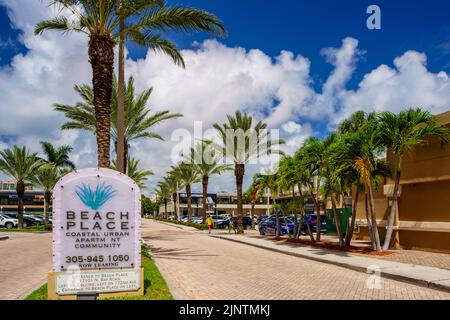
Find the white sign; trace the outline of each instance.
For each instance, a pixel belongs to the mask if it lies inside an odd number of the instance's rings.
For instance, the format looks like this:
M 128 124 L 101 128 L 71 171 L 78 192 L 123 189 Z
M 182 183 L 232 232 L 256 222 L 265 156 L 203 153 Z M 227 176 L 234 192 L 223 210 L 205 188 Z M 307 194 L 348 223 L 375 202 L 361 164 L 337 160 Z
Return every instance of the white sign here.
M 125 268 L 137 269 L 141 268 L 140 255 L 141 194 L 137 185 L 129 177 L 113 170 L 107 169 L 90 168 L 75 171 L 63 177 L 56 185 L 54 189 L 53 212 L 53 271 L 58 272 L 77 269 L 84 270 Z
M 56 293 L 59 295 L 68 295 L 77 294 L 81 292 L 90 293 L 107 293 L 129 291 L 138 291 L 141 285 L 141 277 L 140 270 L 136 270 L 113 271 L 99 271 L 70 272 L 65 272 L 56 276 Z

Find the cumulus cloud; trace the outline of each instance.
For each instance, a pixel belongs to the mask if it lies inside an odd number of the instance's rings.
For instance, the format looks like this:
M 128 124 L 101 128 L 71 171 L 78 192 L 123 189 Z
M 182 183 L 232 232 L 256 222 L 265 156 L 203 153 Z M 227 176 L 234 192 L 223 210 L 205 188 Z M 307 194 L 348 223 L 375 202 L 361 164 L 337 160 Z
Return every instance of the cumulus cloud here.
M 393 65 L 381 65 L 366 75 L 355 90 L 345 88 L 356 69 L 359 59 L 365 52 L 359 48 L 358 40 L 349 37 L 342 40 L 342 45 L 337 48 L 324 48 L 321 52 L 325 60 L 334 68 L 319 91 L 315 90 L 311 72 L 311 61 L 306 57 L 282 50 L 277 57 L 271 57 L 258 49 L 249 50 L 239 47 L 229 47 L 215 40 L 209 40 L 196 44 L 182 52 L 186 62 L 186 69 L 177 68 L 167 57 L 150 52 L 141 60 L 126 59 L 126 74 L 135 76 L 137 91 L 154 87 L 149 106 L 153 111 L 168 110 L 184 114 L 183 118 L 167 122 L 157 128 L 167 141 L 143 140 L 131 143 L 131 154 L 141 160 L 142 165 L 153 170 L 157 174 L 149 180 L 150 190 L 171 166 L 171 150 L 178 141 L 169 141 L 174 129 L 186 129 L 192 132 L 195 121 L 201 120 L 204 130 L 209 129 L 214 122 L 224 123 L 227 113 L 243 110 L 252 113 L 256 119 L 266 121 L 271 128 L 278 128 L 286 143 L 282 150 L 293 153 L 307 137 L 316 134 L 312 128 L 311 123 L 319 120 L 333 129 L 339 121 L 357 110 L 397 111 L 410 106 L 419 106 L 436 113 L 447 110 L 450 105 L 450 86 L 448 76 L 444 71 L 433 73 L 427 69 L 425 54 L 410 50 L 394 60 Z M 52 110 L 52 103 L 74 104 L 78 99 L 73 89 L 74 84 L 91 83 L 91 71 L 87 55 L 87 38 L 79 34 L 63 35 L 56 32 L 48 32 L 38 38 L 32 34 L 36 22 L 54 15 L 56 10 L 38 1 L 18 0 L 0 0 L 0 4 L 6 6 L 13 26 L 22 31 L 20 39 L 28 51 L 13 58 L 11 64 L 0 68 L 0 110 L 0 148 L 15 143 L 26 145 L 34 151 L 40 151 L 39 140 L 53 141 L 56 145 L 69 144 L 74 146 L 74 160 L 79 167 L 96 166 L 96 154 L 95 136 L 86 132 L 62 132 L 58 129 L 64 121 L 63 116 Z M 234 190 L 234 177 L 232 172 L 223 177 L 212 179 L 211 191 Z M 252 165 L 247 172 L 247 183 L 258 168 Z

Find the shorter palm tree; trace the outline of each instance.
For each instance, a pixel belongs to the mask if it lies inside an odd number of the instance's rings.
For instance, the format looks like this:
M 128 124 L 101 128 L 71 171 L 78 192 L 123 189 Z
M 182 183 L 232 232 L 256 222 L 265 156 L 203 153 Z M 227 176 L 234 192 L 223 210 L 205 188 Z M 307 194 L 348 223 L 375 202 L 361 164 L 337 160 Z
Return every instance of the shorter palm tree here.
M 209 178 L 214 175 L 220 175 L 225 172 L 233 169 L 232 165 L 226 164 L 221 164 L 220 161 L 221 160 L 216 150 L 209 141 L 203 141 L 198 143 L 195 148 L 191 149 L 191 154 L 185 160 L 189 163 L 193 163 L 201 177 L 202 183 L 202 214 L 206 219 L 207 205 L 207 198 L 208 190 Z
M 36 153 L 30 153 L 26 147 L 13 146 L 13 148 L 0 151 L 0 171 L 1 171 L 8 176 L 16 180 L 16 189 L 18 200 L 18 211 L 19 229 L 23 228 L 23 209 L 24 211 L 23 203 L 24 195 L 26 186 L 32 183 L 34 177 L 44 162 L 38 158 Z
M 169 175 L 173 175 L 177 179 L 182 182 L 185 187 L 187 196 L 188 204 L 187 202 L 188 208 L 188 218 L 190 219 L 192 216 L 192 195 L 191 186 L 192 184 L 200 182 L 201 178 L 200 173 L 195 165 L 188 163 L 182 162 L 176 166 L 172 166 L 172 169 Z
M 129 157 L 128 161 L 127 172 L 126 171 L 127 176 L 131 178 L 139 187 L 139 188 L 144 189 L 146 188 L 145 181 L 147 181 L 149 176 L 151 176 L 154 174 L 153 171 L 139 168 L 139 166 L 140 160 L 134 159 L 136 158 Z M 112 162 L 112 169 L 116 170 L 116 162 L 114 159 Z
M 159 199 L 157 200 L 164 203 L 164 218 L 168 218 L 168 200 L 169 202 L 172 194 L 170 186 L 165 182 L 164 181 L 159 183 L 158 184 L 158 185 L 155 193 Z
M 44 205 L 45 225 L 45 229 L 49 228 L 49 207 L 51 200 L 52 194 L 54 187 L 61 177 L 65 175 L 72 170 L 65 168 L 59 168 L 53 164 L 44 164 L 39 168 L 35 174 L 32 179 L 33 184 L 37 185 L 43 188 L 44 194 Z
M 154 130 L 156 126 L 168 120 L 182 117 L 182 115 L 177 113 L 171 113 L 168 111 L 161 111 L 151 114 L 151 109 L 148 108 L 148 103 L 154 88 L 150 88 L 138 94 L 135 93 L 134 78 L 130 77 L 125 89 L 125 140 L 124 167 L 127 168 L 127 163 L 129 151 L 129 146 L 131 142 L 142 138 L 163 140 L 163 138 Z M 55 110 L 64 113 L 68 121 L 60 127 L 64 130 L 84 130 L 96 134 L 96 123 L 94 97 L 93 87 L 86 85 L 75 86 L 75 90 L 80 96 L 82 100 L 73 106 L 58 104 L 53 105 Z M 114 77 L 112 86 L 113 88 L 111 102 L 111 138 L 117 145 L 117 123 L 118 101 L 118 87 L 116 79 Z
M 43 161 L 48 164 L 52 164 L 58 167 L 68 168 L 72 170 L 76 169 L 75 168 L 75 164 L 68 158 L 73 149 L 72 147 L 67 145 L 56 148 L 49 142 L 41 141 L 41 144 L 45 158 L 42 158 Z

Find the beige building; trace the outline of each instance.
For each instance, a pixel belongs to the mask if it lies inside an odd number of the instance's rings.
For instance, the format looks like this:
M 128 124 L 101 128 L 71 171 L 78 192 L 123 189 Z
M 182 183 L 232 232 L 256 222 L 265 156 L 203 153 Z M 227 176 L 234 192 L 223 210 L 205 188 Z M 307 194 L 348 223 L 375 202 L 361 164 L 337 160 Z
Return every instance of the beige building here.
M 444 145 L 436 138 L 429 138 L 427 143 L 416 148 L 404 156 L 401 180 L 401 192 L 398 204 L 394 235 L 397 244 L 402 248 L 446 252 L 450 252 L 450 145 Z M 390 208 L 390 202 L 389 193 L 392 193 L 393 180 L 387 180 L 385 186 L 378 189 L 374 197 L 380 236 L 383 240 L 386 232 L 386 226 Z M 355 235 L 357 239 L 368 239 L 367 224 L 365 213 L 364 197 L 360 198 L 357 210 L 357 220 L 358 228 Z M 438 122 L 450 128 L 450 111 L 436 116 Z M 392 153 L 388 151 L 387 160 L 394 166 L 394 161 Z

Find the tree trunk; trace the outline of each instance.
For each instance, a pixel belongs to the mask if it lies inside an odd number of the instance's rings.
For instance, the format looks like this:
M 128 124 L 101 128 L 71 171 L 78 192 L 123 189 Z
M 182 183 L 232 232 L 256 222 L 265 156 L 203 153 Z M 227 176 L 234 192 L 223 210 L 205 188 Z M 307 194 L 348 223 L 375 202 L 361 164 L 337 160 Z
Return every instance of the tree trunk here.
M 192 215 L 191 209 L 192 205 L 191 190 L 191 186 L 192 185 L 188 184 L 186 186 L 187 201 L 188 201 L 187 205 L 188 209 L 188 220 L 191 221 Z
M 243 180 L 245 173 L 245 165 L 243 164 L 236 163 L 235 166 L 236 187 L 237 191 L 237 214 L 238 219 L 237 233 L 239 234 L 243 234 L 244 232 L 243 221 L 243 211 L 242 194 L 242 190 Z
M 94 100 L 96 123 L 96 133 L 98 153 L 98 167 L 110 168 L 110 140 L 111 118 L 111 104 L 112 84 L 114 65 L 114 50 L 115 42 L 108 36 L 96 34 L 91 34 L 89 44 L 89 60 L 92 67 L 93 77 L 93 84 Z
M 174 193 L 172 197 L 172 200 L 174 204 L 174 214 L 176 218 L 176 220 L 179 220 L 177 206 L 177 193 Z
M 164 214 L 164 219 L 167 219 L 168 214 L 167 205 L 167 199 L 164 199 L 164 211 L 165 209 Z
M 392 234 L 393 232 L 393 227 L 395 219 L 395 215 L 397 206 L 398 198 L 398 191 L 400 183 L 401 173 L 401 155 L 399 155 L 397 160 L 397 164 L 395 180 L 394 189 L 390 211 L 387 228 L 385 240 L 384 241 L 383 250 L 388 250 L 390 246 Z
M 25 190 L 25 185 L 23 181 L 19 180 L 16 184 L 16 191 L 18 198 L 18 229 L 22 229 L 23 227 L 23 210 L 24 212 L 23 202 Z
M 279 210 L 277 209 L 275 209 L 276 223 L 276 238 L 279 238 L 280 236 L 280 227 Z
M 372 246 L 375 250 L 376 245 L 375 244 L 374 235 L 371 221 L 370 214 L 369 204 L 368 195 L 366 191 L 365 198 L 365 209 L 367 225 L 368 231 Z
M 202 185 L 203 189 L 202 200 L 202 215 L 206 220 L 207 212 L 207 196 L 208 190 L 209 176 L 208 175 L 204 175 L 202 178 Z
M 331 198 L 333 214 L 336 226 L 339 242 L 339 246 L 343 248 L 344 244 L 342 233 L 342 228 L 339 216 L 337 210 L 335 197 L 332 195 L 331 194 Z
M 288 234 L 288 238 L 291 239 L 291 236 L 289 228 L 287 222 L 286 225 Z M 282 211 L 283 219 L 286 223 L 287 221 L 286 216 L 284 210 Z
M 44 227 L 46 230 L 50 228 L 49 221 L 49 205 L 51 198 L 51 191 L 46 190 L 44 193 L 44 212 L 45 220 Z
M 321 224 L 320 205 L 319 197 L 320 191 L 320 184 L 321 178 L 319 175 L 317 180 L 316 197 L 316 204 L 317 216 L 317 220 L 316 237 L 317 241 L 320 241 L 321 237 Z
M 256 229 L 255 228 L 254 213 L 255 203 L 255 199 L 252 199 L 251 204 L 251 209 L 250 214 L 251 212 L 252 226 L 252 230 Z
M 119 52 L 118 75 L 118 91 L 116 123 L 117 137 L 118 145 L 117 143 L 116 166 L 118 171 L 126 174 L 125 157 L 125 139 L 124 135 L 125 119 L 125 79 L 124 68 L 125 58 L 124 56 L 125 46 L 124 44 L 125 40 L 123 35 L 121 35 L 119 43 Z M 121 16 L 120 21 L 120 28 L 121 32 L 125 27 L 125 23 L 124 18 L 125 17 Z M 120 3 L 119 10 L 122 10 L 122 5 Z
M 317 222 L 316 239 L 318 241 L 320 241 L 320 229 L 319 225 L 320 221 L 320 205 L 317 198 L 316 197 L 315 193 L 314 195 L 313 186 L 310 184 L 308 184 L 311 196 L 313 199 L 315 205 L 317 218 Z M 307 224 L 309 228 L 309 224 L 307 222 Z
M 357 186 L 356 191 L 355 198 L 353 202 L 352 211 L 352 216 L 350 226 L 347 227 L 347 231 L 345 243 L 346 247 L 348 247 L 350 246 L 353 235 L 353 233 L 355 225 L 357 209 L 357 206 L 359 198 L 359 194 L 360 192 L 358 187 Z
M 295 199 L 296 195 L 295 190 L 295 185 L 293 185 L 292 188 L 292 200 L 293 198 L 292 205 L 292 212 L 294 216 L 294 239 L 298 239 L 299 226 L 298 225 L 298 216 L 297 211 L 294 205 L 295 203 Z
M 374 203 L 372 186 L 370 184 L 368 188 L 369 192 L 369 200 L 371 216 L 372 222 L 371 220 L 374 237 L 376 251 L 381 252 L 382 250 L 380 242 L 379 233 L 378 231 L 376 218 L 375 207 Z

